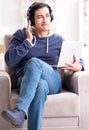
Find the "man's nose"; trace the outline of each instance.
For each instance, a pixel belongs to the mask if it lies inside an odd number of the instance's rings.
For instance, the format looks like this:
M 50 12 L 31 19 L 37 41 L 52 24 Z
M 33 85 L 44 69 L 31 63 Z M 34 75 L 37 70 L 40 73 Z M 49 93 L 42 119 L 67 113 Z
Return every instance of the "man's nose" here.
M 46 22 L 47 21 L 47 17 L 43 17 L 43 21 Z

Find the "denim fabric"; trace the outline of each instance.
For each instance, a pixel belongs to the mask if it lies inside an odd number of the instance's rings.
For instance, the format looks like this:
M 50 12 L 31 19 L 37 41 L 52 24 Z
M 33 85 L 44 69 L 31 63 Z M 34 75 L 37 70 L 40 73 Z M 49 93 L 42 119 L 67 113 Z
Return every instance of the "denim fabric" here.
M 51 94 L 55 94 L 59 92 L 61 88 L 62 85 L 61 80 L 61 76 L 57 70 L 57 69 L 51 67 L 51 66 L 37 58 L 33 58 L 27 62 L 24 68 L 24 76 L 22 78 L 20 88 L 19 99 L 18 97 L 17 107 L 20 108 L 26 112 L 26 115 L 28 112 L 28 130 L 40 130 L 42 118 L 44 108 L 44 104 L 47 98 L 47 95 Z

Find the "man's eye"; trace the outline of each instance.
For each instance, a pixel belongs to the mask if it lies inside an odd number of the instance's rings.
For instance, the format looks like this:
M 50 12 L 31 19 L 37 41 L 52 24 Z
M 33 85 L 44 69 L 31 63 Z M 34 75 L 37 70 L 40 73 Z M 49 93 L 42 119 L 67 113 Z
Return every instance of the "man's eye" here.
M 42 16 L 38 16 L 38 19 L 42 18 Z

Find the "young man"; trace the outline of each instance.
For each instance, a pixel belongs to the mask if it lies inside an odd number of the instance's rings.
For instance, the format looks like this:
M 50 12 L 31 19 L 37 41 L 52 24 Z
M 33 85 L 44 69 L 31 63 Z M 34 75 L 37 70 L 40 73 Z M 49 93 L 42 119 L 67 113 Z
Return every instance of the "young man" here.
M 7 110 L 7 109 L 2 111 L 2 116 L 7 120 L 17 127 L 22 127 L 25 119 L 28 118 L 28 130 L 40 130 L 41 126 L 42 116 L 44 108 L 44 104 L 47 98 L 47 95 L 51 94 L 55 94 L 59 93 L 62 86 L 61 80 L 61 76 L 59 73 L 57 68 L 52 66 L 57 64 L 59 55 L 60 55 L 61 45 L 62 47 L 63 38 L 55 33 L 51 33 L 50 26 L 51 21 L 52 23 L 53 17 L 52 11 L 49 5 L 45 3 L 40 3 L 36 2 L 31 5 L 28 10 L 27 15 L 28 23 L 27 28 L 21 29 L 17 31 L 14 33 L 8 49 L 5 55 L 5 60 L 8 66 L 13 67 L 14 67 L 16 71 L 17 85 L 20 86 L 19 93 L 19 97 L 15 108 L 11 110 Z M 83 70 L 84 66 L 82 58 L 78 64 L 76 57 L 73 57 L 73 64 L 68 64 L 62 69 L 66 69 L 74 71 L 79 71 Z

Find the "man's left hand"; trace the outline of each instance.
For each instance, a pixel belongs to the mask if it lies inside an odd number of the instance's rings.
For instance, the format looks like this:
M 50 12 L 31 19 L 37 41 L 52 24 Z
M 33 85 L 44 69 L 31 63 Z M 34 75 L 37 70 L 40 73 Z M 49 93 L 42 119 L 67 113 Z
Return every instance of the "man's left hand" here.
M 75 56 L 73 56 L 73 63 L 71 64 L 66 63 L 66 65 L 65 66 L 60 68 L 60 69 L 65 70 L 70 70 L 75 72 L 83 70 L 82 69 L 82 65 L 80 64 Z

